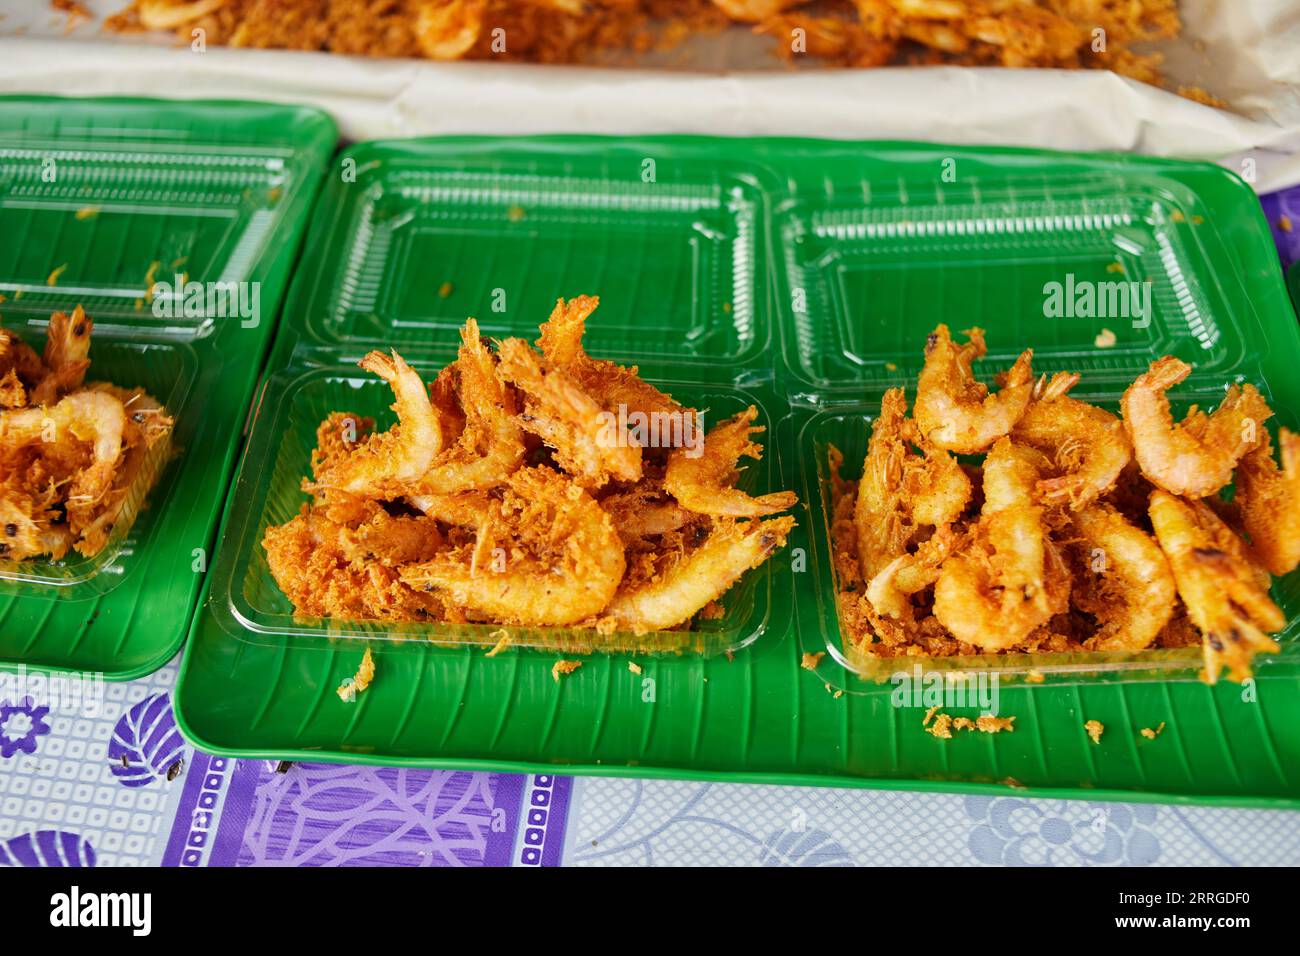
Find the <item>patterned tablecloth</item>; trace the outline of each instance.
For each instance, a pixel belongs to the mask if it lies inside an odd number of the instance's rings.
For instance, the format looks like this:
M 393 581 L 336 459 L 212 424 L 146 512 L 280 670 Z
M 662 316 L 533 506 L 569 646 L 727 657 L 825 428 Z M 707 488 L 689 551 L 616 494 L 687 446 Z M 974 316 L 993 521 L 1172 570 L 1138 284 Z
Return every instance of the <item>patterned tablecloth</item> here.
M 145 679 L 105 685 L 103 706 L 91 717 L 71 706 L 52 709 L 39 692 L 16 699 L 0 690 L 0 865 L 676 865 L 1113 865 L 1300 865 L 1300 825 L 1292 812 L 1198 808 L 858 790 L 422 770 L 226 759 L 192 750 L 175 728 L 170 697 L 178 670 L 175 662 Z M 1300 261 L 1300 191 L 1299 187 L 1262 200 L 1285 264 Z

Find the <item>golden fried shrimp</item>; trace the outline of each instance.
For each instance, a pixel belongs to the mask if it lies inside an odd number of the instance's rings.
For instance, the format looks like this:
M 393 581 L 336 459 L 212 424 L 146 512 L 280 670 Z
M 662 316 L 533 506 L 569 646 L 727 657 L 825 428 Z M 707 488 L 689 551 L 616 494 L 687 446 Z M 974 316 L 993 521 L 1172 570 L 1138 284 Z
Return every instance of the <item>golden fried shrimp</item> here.
M 953 343 L 947 325 L 940 324 L 927 340 L 925 364 L 919 378 L 913 414 L 921 435 L 938 448 L 959 453 L 975 453 L 987 450 L 995 440 L 1008 434 L 1027 408 L 1033 388 L 1032 350 L 1025 350 L 1006 374 L 1001 389 L 995 394 L 989 394 L 988 388 L 974 377 L 971 364 L 987 352 L 982 328 L 968 329 L 968 343 L 960 348 Z
M 334 616 L 355 620 L 441 620 L 445 611 L 439 596 L 409 586 L 402 581 L 397 568 L 369 550 L 356 533 L 304 508 L 302 512 L 283 525 L 267 527 L 262 543 L 273 578 L 294 607 L 295 614 L 320 617 Z
M 476 320 L 468 319 L 460 332 L 462 341 L 456 363 L 459 403 L 465 416 L 464 428 L 456 442 L 442 453 L 428 470 L 405 490 L 406 495 L 442 495 L 494 487 L 503 483 L 522 464 L 524 453 L 523 434 L 516 416 L 518 409 L 515 395 L 498 376 L 496 362 L 480 335 Z
M 934 591 L 934 615 L 957 639 L 985 650 L 1001 650 L 1014 646 L 1055 615 L 1064 612 L 1068 604 L 1070 579 L 1068 570 L 1048 534 L 1041 507 L 1036 504 L 1036 489 L 1045 460 L 1035 451 L 1014 445 L 1008 438 L 997 441 L 984 462 L 984 504 L 971 547 L 944 560 Z
M 1237 505 L 1242 525 L 1250 539 L 1254 556 L 1274 575 L 1284 575 L 1295 569 L 1300 562 L 1300 437 L 1283 427 L 1278 436 L 1281 453 L 1282 469 L 1274 461 L 1270 436 L 1264 431 L 1259 445 L 1243 456 L 1235 472 L 1236 491 L 1233 501 Z
M 624 431 L 622 435 L 608 413 L 578 386 L 566 373 L 557 370 L 543 371 L 534 352 L 521 338 L 503 340 L 498 346 L 500 375 L 524 393 L 525 401 L 520 420 L 525 429 L 537 435 L 554 450 L 556 462 L 587 489 L 601 488 L 611 480 L 634 482 L 640 479 L 642 472 L 641 449 Z
M 26 493 L 11 476 L 0 488 L 0 527 L 5 531 L 0 541 L 0 559 L 21 561 L 47 552 L 45 536 L 50 522 L 45 510 Z M 61 559 L 66 549 L 53 557 Z
M 480 35 L 487 6 L 486 0 L 419 0 L 413 29 L 416 41 L 421 51 L 426 57 L 436 60 L 457 60 L 474 47 Z
M 889 389 L 882 397 L 881 411 L 873 425 L 854 510 L 860 572 L 867 582 L 905 552 L 920 526 L 940 527 L 955 520 L 967 506 L 971 493 L 971 482 L 956 460 L 946 452 L 928 444 L 906 418 L 906 400 L 902 389 Z M 914 444 L 924 452 L 918 456 L 910 450 Z
M 1060 373 L 1048 381 L 1044 375 L 1035 388 L 1034 399 L 1011 431 L 1013 441 L 1038 449 L 1051 459 L 1057 474 L 1040 481 L 1038 492 L 1046 505 L 1065 505 L 1077 512 L 1114 487 L 1119 476 L 1132 457 L 1131 443 L 1120 419 L 1105 410 L 1068 396 L 1067 392 L 1080 380 L 1077 374 Z
M 46 371 L 30 394 L 28 401 L 33 405 L 46 405 L 57 401 L 60 396 L 81 386 L 90 363 L 88 355 L 93 323 L 79 304 L 70 315 L 57 311 L 51 316 L 43 358 Z
M 1210 684 L 1216 682 L 1222 668 L 1227 666 L 1229 679 L 1238 682 L 1250 676 L 1253 658 L 1256 653 L 1276 653 L 1280 648 L 1267 634 L 1279 631 L 1286 626 L 1286 616 L 1268 596 L 1269 576 L 1251 562 L 1244 543 L 1203 501 L 1186 501 L 1157 488 L 1151 495 L 1150 516 L 1157 539 L 1169 561 L 1179 593 L 1191 619 L 1203 635 L 1205 678 Z
M 688 511 L 718 517 L 763 517 L 791 508 L 798 502 L 794 492 L 781 492 L 752 497 L 733 486 L 739 475 L 738 462 L 742 456 L 757 460 L 761 458 L 763 448 L 751 440 L 750 436 L 764 431 L 764 427 L 751 425 L 759 413 L 753 405 L 717 425 L 705 435 L 703 450 L 677 448 L 669 456 L 663 484 L 665 489 Z
M 368 493 L 380 497 L 395 497 L 403 486 L 422 477 L 442 450 L 440 422 L 431 405 L 426 387 L 419 374 L 406 363 L 396 351 L 389 356 L 375 350 L 361 359 L 360 366 L 378 376 L 390 385 L 396 398 L 393 408 L 399 421 L 387 432 L 369 435 L 360 446 L 335 462 L 316 482 L 323 487 L 341 490 L 350 494 Z
M 600 504 L 610 515 L 625 544 L 631 544 L 641 539 L 665 534 L 679 530 L 696 518 L 668 495 L 660 482 L 645 478 L 628 490 L 611 494 L 601 499 Z
M 436 555 L 428 561 L 406 565 L 401 572 L 402 580 L 413 587 L 433 588 L 444 601 L 499 622 L 529 626 L 563 626 L 595 616 L 614 596 L 626 568 L 623 546 L 612 521 L 590 494 L 566 477 L 545 467 L 522 469 L 509 476 L 504 497 L 494 504 L 486 521 L 478 526 L 476 543 Z
M 1135 455 L 1144 475 L 1153 483 L 1172 494 L 1200 499 L 1216 492 L 1232 481 L 1232 472 L 1243 455 L 1258 444 L 1264 421 L 1273 414 L 1253 385 L 1231 386 L 1214 414 L 1205 416 L 1193 408 L 1181 425 L 1174 424 L 1166 391 L 1186 379 L 1192 367 L 1171 355 L 1152 362 L 1147 372 L 1137 378 L 1120 399 L 1123 421 L 1134 448 Z
M 704 542 L 649 580 L 618 591 L 602 614 L 602 622 L 615 629 L 637 633 L 674 628 L 686 622 L 707 605 L 719 598 L 748 571 L 759 566 L 784 544 L 795 523 L 791 516 L 763 520 L 739 521 L 715 518 Z
M 39 443 L 50 445 L 71 442 L 90 444 L 91 457 L 88 465 L 79 471 L 71 483 L 68 495 L 68 512 L 70 520 L 76 515 L 84 515 L 93 509 L 111 485 L 114 471 L 122 453 L 126 416 L 122 403 L 114 396 L 104 392 L 87 390 L 66 396 L 53 406 L 0 411 L 0 442 L 12 445 Z
M 161 30 L 173 30 L 220 10 L 228 0 L 158 0 L 137 0 L 135 8 L 143 28 L 150 31 Z
M 910 600 L 912 596 L 933 585 L 938 579 L 943 562 L 961 546 L 964 536 L 947 526 L 942 526 L 928 539 L 920 544 L 914 552 L 901 555 L 887 565 L 868 582 L 866 596 L 875 614 L 908 624 L 914 623 L 914 610 Z
M 583 390 L 608 411 L 625 410 L 627 415 L 683 414 L 683 408 L 668 396 L 640 378 L 636 367 L 624 368 L 611 361 L 591 359 L 582 345 L 586 319 L 597 309 L 599 298 L 592 296 L 579 296 L 567 301 L 560 299 L 546 322 L 541 326 L 538 344 L 551 368 L 562 370 L 571 376 Z
M 1087 567 L 1076 574 L 1072 600 L 1075 606 L 1095 617 L 1100 628 L 1084 642 L 1085 649 L 1099 651 L 1139 651 L 1151 645 L 1172 616 L 1177 593 L 1174 578 L 1164 553 L 1151 537 L 1130 523 L 1121 513 L 1106 505 L 1094 503 L 1076 512 L 1072 518 L 1072 528 L 1078 538 L 1079 564 Z

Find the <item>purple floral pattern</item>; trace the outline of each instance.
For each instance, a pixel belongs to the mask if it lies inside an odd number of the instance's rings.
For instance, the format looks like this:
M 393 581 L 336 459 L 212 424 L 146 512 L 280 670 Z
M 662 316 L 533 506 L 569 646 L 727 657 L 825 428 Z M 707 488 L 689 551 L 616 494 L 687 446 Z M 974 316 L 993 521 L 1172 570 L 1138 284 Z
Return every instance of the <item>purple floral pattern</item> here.
M 51 728 L 45 719 L 49 712 L 48 706 L 37 706 L 29 696 L 15 704 L 8 701 L 0 702 L 0 758 L 14 758 L 18 753 L 35 754 L 39 737 L 50 733 Z
M 979 824 L 969 833 L 969 848 L 976 859 L 983 863 L 1008 866 L 1097 865 L 1151 865 L 1160 857 L 1162 847 L 1150 827 L 1156 821 L 1157 808 L 1152 806 L 1002 797 L 969 797 L 964 801 L 967 815 Z
M 157 693 L 147 697 L 129 709 L 116 724 L 107 752 L 113 774 L 122 785 L 133 788 L 145 786 L 157 779 L 167 778 L 170 769 L 183 757 L 185 743 L 176 727 L 168 694 Z
M 511 831 L 515 822 L 496 802 L 492 787 L 493 774 L 295 763 L 286 773 L 266 772 L 256 789 L 237 864 L 242 865 L 309 866 L 402 865 L 482 865 L 488 850 L 490 835 Z
M 0 841 L 0 866 L 21 867 L 93 867 L 95 863 L 95 851 L 89 842 L 71 831 L 41 830 Z

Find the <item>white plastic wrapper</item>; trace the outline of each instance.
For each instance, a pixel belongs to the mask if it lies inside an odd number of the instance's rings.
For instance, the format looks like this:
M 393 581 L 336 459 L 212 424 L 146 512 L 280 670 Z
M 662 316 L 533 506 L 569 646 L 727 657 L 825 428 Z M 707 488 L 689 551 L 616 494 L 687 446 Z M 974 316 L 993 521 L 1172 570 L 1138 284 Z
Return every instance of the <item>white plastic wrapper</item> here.
M 1100 71 L 1011 70 L 949 67 L 795 71 L 778 64 L 742 31 L 699 43 L 674 59 L 675 69 L 595 69 L 355 58 L 327 54 L 209 48 L 199 53 L 134 36 L 105 36 L 96 20 L 68 31 L 68 19 L 41 0 L 0 0 L 0 93 L 120 94 L 257 99 L 314 104 L 332 113 L 347 139 L 444 134 L 519 134 L 553 132 L 636 134 L 672 132 L 729 135 L 785 135 L 856 139 L 899 139 L 1081 150 L 1111 150 L 1217 161 L 1241 174 L 1262 193 L 1300 183 L 1300 0 L 1181 0 L 1185 36 L 1164 46 L 1170 82 L 1203 86 L 1232 105 L 1232 111 L 1212 109 L 1156 88 Z M 85 5 L 101 16 L 122 8 L 123 0 L 92 0 Z M 728 71 L 717 71 L 720 48 Z

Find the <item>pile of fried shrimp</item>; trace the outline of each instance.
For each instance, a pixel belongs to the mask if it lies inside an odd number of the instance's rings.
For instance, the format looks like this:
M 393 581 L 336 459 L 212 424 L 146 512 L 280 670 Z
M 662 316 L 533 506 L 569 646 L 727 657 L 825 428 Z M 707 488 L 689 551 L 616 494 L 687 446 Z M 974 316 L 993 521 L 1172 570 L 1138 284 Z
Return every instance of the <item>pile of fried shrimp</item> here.
M 112 31 L 173 31 L 188 45 L 195 29 L 203 29 L 208 42 L 233 46 L 307 49 L 380 56 L 570 63 L 609 63 L 614 55 L 669 49 L 687 39 L 742 23 L 771 38 L 772 50 L 785 59 L 809 58 L 822 64 L 857 68 L 898 64 L 931 64 L 1110 69 L 1143 82 L 1162 83 L 1160 52 L 1136 52 L 1133 45 L 1174 38 L 1182 31 L 1176 0 L 871 0 L 561 0 L 135 0 L 106 23 Z M 1204 91 L 1189 88 L 1178 91 L 1206 102 L 1214 102 Z
M 357 620 L 459 622 L 589 628 L 604 633 L 642 633 L 676 628 L 723 613 L 717 599 L 784 544 L 795 519 L 773 516 L 797 503 L 789 491 L 752 497 L 736 487 L 742 458 L 759 459 L 754 406 L 690 438 L 689 427 L 660 431 L 671 439 L 646 442 L 623 423 L 652 420 L 699 424 L 701 415 L 642 380 L 636 370 L 589 357 L 582 343 L 586 321 L 599 303 L 593 296 L 560 301 L 542 329 L 537 349 L 518 337 L 487 343 L 472 318 L 461 329 L 458 357 L 428 384 L 396 353 L 371 352 L 359 364 L 392 387 L 398 423 L 378 433 L 371 418 L 335 411 L 318 427 L 310 478 L 301 485 L 312 498 L 288 523 L 266 528 L 263 543 L 272 575 L 299 615 Z
M 1288 623 L 1269 595 L 1272 575 L 1284 575 L 1300 564 L 1300 439 L 1283 427 L 1278 434 L 1282 466 L 1276 463 L 1266 421 L 1273 413 L 1254 386 L 1232 384 L 1212 413 L 1192 406 L 1180 423 L 1174 421 L 1167 392 L 1188 377 L 1192 367 L 1172 356 L 1159 358 L 1123 392 L 1119 415 L 1070 396 L 1079 374 L 1033 377 L 1030 349 L 996 379 L 996 393 L 975 377 L 971 365 L 987 351 L 982 329 L 970 329 L 963 345 L 941 324 L 928 338 L 910 419 L 904 388 L 888 389 L 872 427 L 860 481 L 841 479 L 842 454 L 831 448 L 832 535 L 842 628 L 854 647 L 872 656 L 937 656 L 1016 652 L 1139 652 L 1149 648 L 1204 645 L 1204 679 L 1214 683 L 1224 667 L 1237 682 L 1249 676 L 1254 655 L 1279 650 L 1270 636 Z
M 50 319 L 43 355 L 6 330 L 0 329 L 0 560 L 20 561 L 45 555 L 59 561 L 72 548 L 84 556 L 94 556 L 105 547 L 114 528 L 130 520 L 132 508 L 158 472 L 148 464 L 174 425 L 163 406 L 141 388 L 126 388 L 104 382 L 85 382 L 93 322 L 78 305 L 72 313 L 55 312 Z

